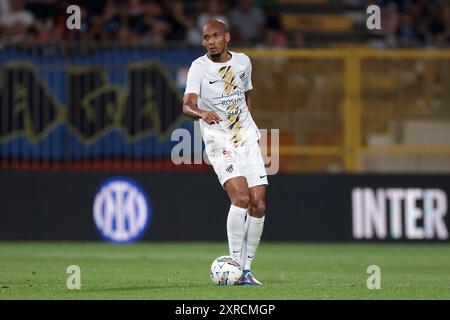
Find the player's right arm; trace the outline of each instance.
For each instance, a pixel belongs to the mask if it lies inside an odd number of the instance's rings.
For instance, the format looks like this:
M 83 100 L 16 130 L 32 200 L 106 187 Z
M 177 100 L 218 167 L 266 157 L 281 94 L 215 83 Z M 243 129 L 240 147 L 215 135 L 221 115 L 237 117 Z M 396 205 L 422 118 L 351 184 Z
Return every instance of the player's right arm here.
M 195 93 L 188 93 L 184 95 L 183 102 L 183 112 L 185 115 L 195 119 L 203 119 L 206 123 L 211 124 L 219 123 L 221 120 L 219 116 L 213 111 L 208 111 L 200 109 L 197 105 L 198 95 Z
M 219 116 L 215 112 L 203 110 L 198 107 L 197 103 L 201 90 L 201 85 L 202 79 L 204 72 L 204 68 L 198 63 L 194 61 L 188 71 L 185 93 L 183 100 L 183 112 L 185 115 L 195 119 L 203 119 L 206 123 L 211 124 L 219 123 L 221 120 Z

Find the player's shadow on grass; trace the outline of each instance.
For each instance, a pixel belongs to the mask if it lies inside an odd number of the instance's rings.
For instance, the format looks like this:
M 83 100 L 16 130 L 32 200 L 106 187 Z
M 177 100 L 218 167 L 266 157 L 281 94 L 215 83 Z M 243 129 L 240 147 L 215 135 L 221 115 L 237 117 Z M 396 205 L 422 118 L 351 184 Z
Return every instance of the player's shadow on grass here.
M 145 285 L 139 286 L 121 287 L 101 288 L 97 289 L 93 289 L 83 288 L 82 292 L 100 292 L 121 291 L 137 291 L 157 289 L 164 289 L 179 288 L 186 287 L 183 285 L 175 284 L 171 284 L 161 285 L 155 284 L 157 285 Z M 198 287 L 205 287 L 204 285 L 194 284 L 189 284 L 189 288 Z

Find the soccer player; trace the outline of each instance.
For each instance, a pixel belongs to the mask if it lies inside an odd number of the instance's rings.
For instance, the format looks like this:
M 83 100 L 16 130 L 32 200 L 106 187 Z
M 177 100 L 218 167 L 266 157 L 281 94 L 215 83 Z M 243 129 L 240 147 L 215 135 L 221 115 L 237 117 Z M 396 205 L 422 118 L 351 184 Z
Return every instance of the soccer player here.
M 265 215 L 265 194 L 268 183 L 266 170 L 259 146 L 260 133 L 250 113 L 252 106 L 251 90 L 253 89 L 251 80 L 252 66 L 249 57 L 242 53 L 228 51 L 227 46 L 230 40 L 230 34 L 225 24 L 219 20 L 210 20 L 202 26 L 202 43 L 207 53 L 194 61 L 189 69 L 183 104 L 183 114 L 199 120 L 207 155 L 216 173 L 221 184 L 228 193 L 231 203 L 227 219 L 227 233 L 230 255 L 239 260 L 244 269 L 240 284 L 245 285 L 262 285 L 251 273 L 251 265 L 258 247 L 263 230 Z

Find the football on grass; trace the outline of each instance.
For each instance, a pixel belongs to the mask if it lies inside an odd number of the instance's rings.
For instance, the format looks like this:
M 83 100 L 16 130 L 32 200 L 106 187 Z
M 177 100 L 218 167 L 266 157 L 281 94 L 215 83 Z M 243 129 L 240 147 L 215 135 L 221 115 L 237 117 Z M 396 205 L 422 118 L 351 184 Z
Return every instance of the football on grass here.
M 220 285 L 236 285 L 240 279 L 243 273 L 243 270 L 237 259 L 235 259 L 230 256 L 220 256 L 214 260 L 211 266 L 210 271 L 210 275 L 211 279 L 215 284 Z

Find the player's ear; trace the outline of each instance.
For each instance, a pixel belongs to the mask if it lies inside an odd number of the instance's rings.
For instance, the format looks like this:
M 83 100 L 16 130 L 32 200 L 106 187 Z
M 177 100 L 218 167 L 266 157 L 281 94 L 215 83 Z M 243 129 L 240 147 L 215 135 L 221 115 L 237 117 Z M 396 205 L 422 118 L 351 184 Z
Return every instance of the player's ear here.
M 230 34 L 231 33 L 227 32 L 225 34 L 225 41 L 228 43 L 230 40 Z

